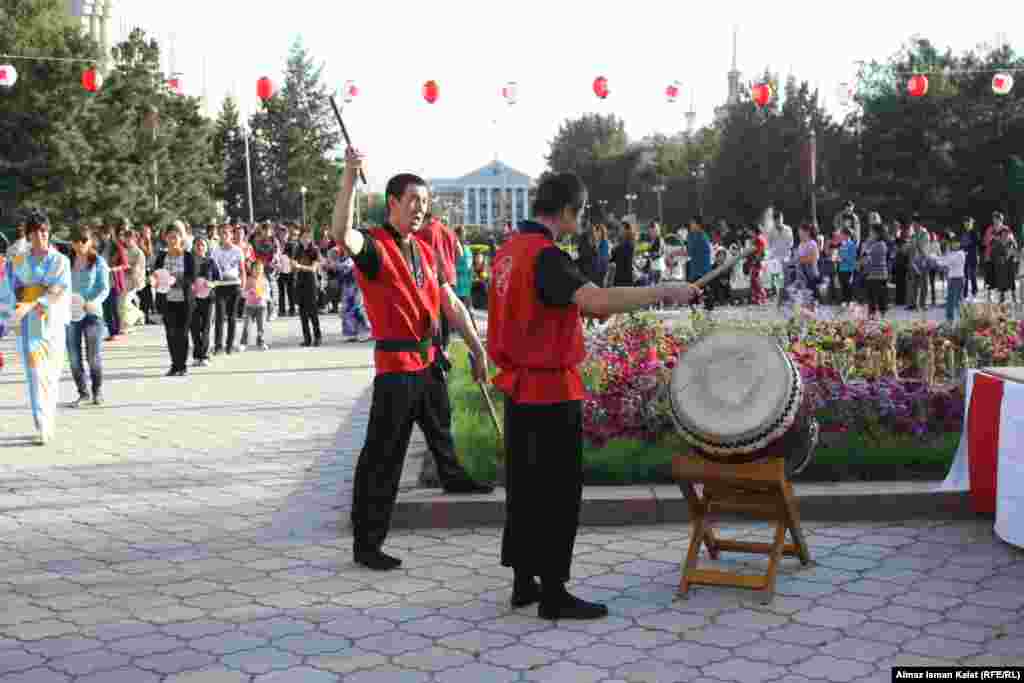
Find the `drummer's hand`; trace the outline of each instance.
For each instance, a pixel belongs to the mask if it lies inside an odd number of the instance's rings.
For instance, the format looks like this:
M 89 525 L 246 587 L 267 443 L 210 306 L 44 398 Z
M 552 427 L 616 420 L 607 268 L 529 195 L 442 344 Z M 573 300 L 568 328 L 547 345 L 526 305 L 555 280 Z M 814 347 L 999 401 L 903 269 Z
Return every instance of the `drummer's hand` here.
M 12 322 L 15 326 L 22 321 L 26 315 L 32 311 L 35 306 L 35 303 L 17 303 L 14 314 L 12 318 Z
M 361 169 L 365 173 L 365 156 L 356 147 L 347 147 L 345 155 L 345 174 L 351 173 L 352 177 L 355 177 Z
M 659 286 L 661 298 L 677 305 L 687 305 L 699 296 L 700 290 L 691 284 L 687 283 L 667 283 Z

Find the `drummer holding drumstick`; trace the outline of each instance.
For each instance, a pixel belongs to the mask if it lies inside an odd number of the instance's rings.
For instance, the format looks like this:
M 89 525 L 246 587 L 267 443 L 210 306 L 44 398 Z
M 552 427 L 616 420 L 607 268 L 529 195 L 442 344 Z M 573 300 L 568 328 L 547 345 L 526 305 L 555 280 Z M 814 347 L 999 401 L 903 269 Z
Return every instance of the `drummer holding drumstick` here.
M 533 208 L 536 221 L 524 221 L 494 257 L 489 298 L 488 353 L 501 372 L 492 381 L 505 394 L 506 516 L 501 563 L 515 570 L 512 605 L 519 608 L 539 601 L 538 616 L 548 619 L 592 619 L 607 616 L 607 606 L 578 599 L 566 590 L 579 518 L 582 490 L 583 415 L 584 386 L 578 367 L 585 357 L 582 316 L 603 318 L 613 314 L 634 311 L 665 301 L 680 305 L 688 304 L 699 291 L 687 283 L 667 283 L 654 286 L 598 288 L 585 277 L 554 241 L 566 234 L 576 234 L 588 194 L 578 176 L 565 172 L 545 179 L 539 186 Z

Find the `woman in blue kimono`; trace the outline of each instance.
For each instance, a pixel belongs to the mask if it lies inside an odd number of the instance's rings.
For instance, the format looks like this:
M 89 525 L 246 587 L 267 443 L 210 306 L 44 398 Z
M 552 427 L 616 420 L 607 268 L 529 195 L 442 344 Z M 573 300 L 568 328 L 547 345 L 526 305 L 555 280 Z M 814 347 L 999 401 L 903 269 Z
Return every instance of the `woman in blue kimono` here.
M 347 342 L 359 341 L 366 342 L 371 338 L 371 329 L 365 309 L 362 294 L 355 276 L 355 264 L 345 249 L 344 245 L 339 244 L 337 248 L 339 257 L 337 263 L 337 275 L 340 287 L 340 309 L 343 340 Z
M 49 244 L 50 228 L 46 214 L 34 210 L 26 220 L 26 230 L 30 245 L 29 250 L 15 254 L 7 265 L 0 291 L 0 337 L 8 331 L 16 335 L 16 345 L 25 369 L 29 399 L 40 445 L 45 445 L 54 438 L 59 381 L 65 353 L 66 327 L 70 319 L 71 269 L 69 260 Z

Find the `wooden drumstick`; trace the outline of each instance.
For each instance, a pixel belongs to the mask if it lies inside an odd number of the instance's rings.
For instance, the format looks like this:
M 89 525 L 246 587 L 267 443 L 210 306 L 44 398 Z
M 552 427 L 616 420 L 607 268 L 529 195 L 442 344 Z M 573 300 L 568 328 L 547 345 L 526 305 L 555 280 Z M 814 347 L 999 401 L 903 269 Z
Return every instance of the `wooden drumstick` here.
M 739 262 L 756 252 L 756 246 L 752 246 L 742 250 L 734 256 L 730 257 L 721 265 L 712 270 L 691 284 L 698 289 L 702 289 L 711 282 L 721 276 L 727 273 Z
M 347 131 L 347 130 L 333 96 L 330 96 L 328 99 L 338 122 L 343 136 L 348 147 L 352 147 L 352 143 Z M 360 179 L 365 186 L 367 184 L 366 177 L 361 167 L 359 170 L 359 175 Z

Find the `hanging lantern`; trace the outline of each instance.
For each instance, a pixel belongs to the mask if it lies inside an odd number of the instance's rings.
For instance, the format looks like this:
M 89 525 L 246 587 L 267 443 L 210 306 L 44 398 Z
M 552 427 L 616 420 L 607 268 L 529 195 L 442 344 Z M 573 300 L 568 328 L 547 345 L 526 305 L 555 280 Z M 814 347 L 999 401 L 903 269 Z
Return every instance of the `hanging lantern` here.
M 94 93 L 98 91 L 102 85 L 103 79 L 102 75 L 94 66 L 82 73 L 82 82 L 83 88 L 89 92 Z
M 183 95 L 183 91 L 181 85 L 181 81 L 178 77 L 174 77 L 168 80 L 167 85 L 168 89 L 174 94 L 179 95 Z
M 912 97 L 922 97 L 928 93 L 929 82 L 927 76 L 920 74 L 916 74 L 909 79 L 907 86 L 907 92 Z
M 610 93 L 608 85 L 608 79 L 603 76 L 599 76 L 593 81 L 592 88 L 595 95 L 601 99 L 606 99 Z
M 424 83 L 422 90 L 423 98 L 430 104 L 434 104 L 437 100 L 439 96 L 439 84 L 434 80 L 429 80 Z
M 674 81 L 666 87 L 665 93 L 668 103 L 675 103 L 681 91 L 681 83 L 678 81 Z
M 837 89 L 837 98 L 840 106 L 845 108 L 850 106 L 853 96 L 853 88 L 850 83 L 843 82 L 845 83 L 840 83 Z
M 1013 76 L 1009 73 L 998 73 L 993 76 L 992 87 L 994 94 L 1002 96 L 1009 94 L 1013 87 L 1014 83 Z
M 774 91 L 770 83 L 759 83 L 751 87 L 751 95 L 754 102 L 760 107 L 765 107 L 770 101 L 774 93 Z
M 261 77 L 257 82 L 257 95 L 261 100 L 265 102 L 274 96 L 275 87 L 272 81 L 267 77 Z
M 359 88 L 352 79 L 345 82 L 343 89 L 343 97 L 345 104 L 350 103 L 353 99 L 359 95 Z
M 14 86 L 18 78 L 18 73 L 13 65 L 5 64 L 0 66 L 0 87 L 10 88 Z
M 503 87 L 501 92 L 502 96 L 509 105 L 513 105 L 517 102 L 518 88 L 516 81 L 510 81 Z

